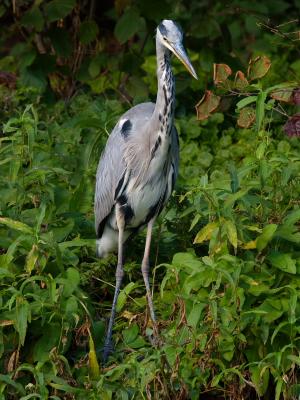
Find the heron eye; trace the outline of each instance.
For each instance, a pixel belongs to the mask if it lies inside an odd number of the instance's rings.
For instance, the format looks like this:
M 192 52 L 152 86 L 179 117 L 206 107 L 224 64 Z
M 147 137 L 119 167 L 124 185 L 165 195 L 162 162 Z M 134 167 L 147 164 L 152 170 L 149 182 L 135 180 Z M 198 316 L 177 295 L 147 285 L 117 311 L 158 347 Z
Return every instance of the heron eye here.
M 163 39 L 166 40 L 167 40 L 166 36 L 163 36 Z

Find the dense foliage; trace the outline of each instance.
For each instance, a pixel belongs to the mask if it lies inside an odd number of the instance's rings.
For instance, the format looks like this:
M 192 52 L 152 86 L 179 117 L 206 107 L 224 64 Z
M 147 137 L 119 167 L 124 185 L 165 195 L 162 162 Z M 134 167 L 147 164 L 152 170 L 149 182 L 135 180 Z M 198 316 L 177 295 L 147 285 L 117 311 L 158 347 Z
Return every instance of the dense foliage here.
M 299 103 L 300 69 L 297 35 L 297 6 L 286 0 L 255 2 L 232 1 L 226 6 L 223 2 L 181 1 L 131 1 L 106 2 L 65 0 L 11 2 L 4 0 L 0 6 L 1 23 L 8 28 L 1 33 L 0 84 L 1 101 L 0 169 L 0 399 L 193 399 L 226 398 L 235 400 L 256 398 L 271 399 L 293 399 L 300 395 L 300 307 L 298 299 L 300 294 L 300 184 L 300 147 L 297 108 Z M 152 249 L 154 303 L 158 317 L 162 345 L 155 349 L 149 338 L 152 332 L 140 269 L 144 240 L 143 232 L 127 245 L 126 278 L 118 303 L 118 315 L 114 331 L 115 351 L 106 367 L 101 367 L 101 351 L 114 288 L 115 255 L 104 261 L 95 258 L 93 195 L 96 165 L 109 133 L 120 115 L 133 104 L 156 96 L 154 29 L 159 20 L 166 17 L 178 20 L 186 33 L 186 45 L 200 77 L 199 83 L 190 79 L 182 66 L 174 60 L 178 98 L 176 123 L 180 136 L 181 154 L 180 177 L 170 203 L 156 225 Z M 198 121 L 193 108 L 197 104 Z

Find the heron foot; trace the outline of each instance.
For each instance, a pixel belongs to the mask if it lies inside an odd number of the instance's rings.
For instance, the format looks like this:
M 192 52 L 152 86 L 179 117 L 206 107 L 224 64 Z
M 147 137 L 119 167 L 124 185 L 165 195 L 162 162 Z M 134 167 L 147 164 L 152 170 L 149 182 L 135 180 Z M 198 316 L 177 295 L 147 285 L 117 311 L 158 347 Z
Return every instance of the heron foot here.
M 158 332 L 158 329 L 156 323 L 155 325 L 152 333 L 148 335 L 148 338 L 152 346 L 156 348 L 160 348 L 163 344 L 163 341 Z
M 156 348 L 160 348 L 164 343 L 162 338 L 158 335 L 149 335 L 148 337 L 150 342 L 152 346 Z

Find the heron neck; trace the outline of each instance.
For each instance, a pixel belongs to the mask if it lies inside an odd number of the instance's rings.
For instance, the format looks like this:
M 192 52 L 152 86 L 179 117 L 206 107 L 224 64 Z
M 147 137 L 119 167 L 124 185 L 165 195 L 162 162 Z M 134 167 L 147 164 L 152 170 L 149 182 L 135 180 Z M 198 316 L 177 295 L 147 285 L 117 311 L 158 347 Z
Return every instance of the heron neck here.
M 160 127 L 159 130 L 166 134 L 170 133 L 173 123 L 175 103 L 175 83 L 173 74 L 171 69 L 170 58 L 170 51 L 160 43 L 158 39 L 156 41 L 157 63 L 157 71 L 158 87 L 156 103 L 154 112 L 153 117 Z

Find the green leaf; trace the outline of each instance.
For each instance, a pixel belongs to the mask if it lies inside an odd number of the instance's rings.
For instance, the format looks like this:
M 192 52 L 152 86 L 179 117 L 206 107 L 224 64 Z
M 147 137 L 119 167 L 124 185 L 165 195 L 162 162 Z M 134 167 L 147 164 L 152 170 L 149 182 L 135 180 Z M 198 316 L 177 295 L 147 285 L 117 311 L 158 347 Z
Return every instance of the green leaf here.
M 133 323 L 130 327 L 122 331 L 124 342 L 129 345 L 130 345 L 131 342 L 135 342 L 134 341 L 137 337 L 139 332 L 139 328 L 137 324 Z
M 257 96 L 249 96 L 247 97 L 246 97 L 239 101 L 236 105 L 237 109 L 239 110 L 247 106 L 252 103 L 256 102 L 257 98 Z
M 275 389 L 275 400 L 280 400 L 282 392 L 282 387 L 284 382 L 282 378 L 278 376 Z
M 88 83 L 92 90 L 94 92 L 98 94 L 102 93 L 106 90 L 111 87 L 111 84 L 109 80 L 106 75 L 101 75 L 96 78 L 97 79 L 88 80 L 87 84 Z
M 204 304 L 206 303 L 197 303 L 199 304 L 194 304 L 192 309 L 187 318 L 187 322 L 189 326 L 193 327 L 195 330 L 198 323 L 202 312 L 206 305 Z
M 172 11 L 172 4 L 165 1 L 157 0 L 153 0 L 150 2 L 142 0 L 137 0 L 137 2 L 136 2 L 141 13 L 144 16 L 148 19 L 156 22 L 157 24 L 157 21 L 162 20 L 167 16 L 165 15 L 170 15 Z
M 288 213 L 284 220 L 284 223 L 288 225 L 290 225 L 294 224 L 300 220 L 300 208 L 295 210 L 294 210 Z
M 90 62 L 88 69 L 88 72 L 91 78 L 96 78 L 99 74 L 101 70 L 101 68 L 104 64 L 105 60 L 104 62 L 103 57 L 100 55 L 93 57 Z M 96 136 L 97 137 L 93 139 L 95 139 L 98 137 Z
M 21 24 L 26 27 L 30 28 L 34 28 L 38 31 L 40 31 L 43 29 L 44 23 L 43 15 L 38 7 L 34 5 L 34 6 L 27 11 L 26 11 L 21 20 Z
M 272 239 L 277 229 L 277 225 L 275 224 L 269 224 L 263 228 L 262 234 L 257 237 L 256 242 L 256 246 L 259 251 L 262 251 Z
M 300 367 L 300 357 L 298 356 L 293 355 L 289 355 L 286 357 L 298 366 Z
M 64 282 L 64 288 L 63 293 L 65 297 L 69 297 L 76 289 L 78 286 L 80 282 L 80 275 L 78 271 L 74 268 L 68 268 L 66 272 L 66 278 Z
M 32 400 L 41 399 L 43 398 L 42 395 L 41 395 L 37 393 L 32 393 L 30 394 L 29 394 L 20 398 L 20 400 L 27 400 L 34 399 Z
M 254 365 L 256 366 L 250 366 L 249 368 L 251 376 L 251 379 L 255 386 L 256 391 L 259 396 L 263 396 L 266 392 L 268 388 L 269 378 L 269 369 L 267 368 L 263 368 L 258 365 Z
M 274 267 L 279 269 L 285 272 L 293 274 L 296 274 L 296 261 L 292 258 L 290 254 L 286 254 L 273 251 L 269 254 L 267 258 Z
M 199 221 L 200 220 L 202 215 L 197 213 L 197 215 L 196 213 L 191 223 L 189 230 L 189 232 L 192 230 Z
M 62 245 L 61 249 L 66 248 L 67 248 L 70 242 L 67 242 L 59 243 L 66 239 L 66 237 L 70 234 L 74 227 L 75 223 L 74 219 L 69 218 L 69 219 L 64 221 L 64 225 L 63 226 L 59 226 L 51 229 L 51 231 L 56 242 L 61 244 Z M 87 240 L 85 239 L 74 239 L 75 242 L 80 241 L 80 243 L 79 247 L 86 245 L 85 241 Z M 92 241 L 90 243 L 90 247 L 94 247 L 96 242 Z M 77 246 L 73 244 L 73 248 L 74 247 L 78 247 L 79 246 Z M 73 242 L 72 240 L 71 243 Z
M 24 298 L 19 296 L 16 301 L 16 305 L 15 322 L 14 320 L 16 330 L 19 334 L 19 344 L 23 346 L 24 345 L 27 329 L 27 322 L 29 318 L 30 320 L 30 311 L 29 304 Z
M 40 207 L 40 211 L 39 216 L 38 216 L 36 225 L 35 229 L 35 233 L 37 236 L 40 231 L 41 227 L 41 226 L 44 220 L 46 211 L 46 204 L 44 203 L 42 203 Z
M 168 363 L 172 368 L 174 364 L 175 363 L 178 352 L 178 351 L 175 346 L 169 345 L 165 345 L 163 348 L 164 354 L 166 355 Z
M 39 90 L 44 90 L 47 85 L 47 81 L 45 72 L 40 69 L 28 67 L 21 70 L 20 79 L 20 83 L 21 81 L 22 85 L 35 88 Z
M 95 40 L 99 32 L 99 30 L 98 26 L 96 22 L 92 20 L 88 20 L 90 21 L 84 21 L 80 26 L 79 33 L 79 37 L 80 41 L 84 44 L 88 44 Z
M 219 223 L 217 222 L 210 222 L 198 232 L 195 238 L 193 243 L 195 244 L 199 244 L 207 240 L 210 240 L 213 231 L 219 227 Z
M 11 386 L 19 392 L 20 394 L 25 396 L 26 394 L 26 392 L 23 386 L 19 383 L 15 382 L 15 380 L 11 379 L 8 375 L 0 374 L 0 382 L 4 383 Z M 1 398 L 4 400 L 5 398 L 6 397 Z
M 118 19 L 114 32 L 115 36 L 120 43 L 123 44 L 139 31 L 142 25 L 142 20 L 137 11 L 132 8 L 130 8 Z
M 212 381 L 211 379 L 210 385 L 211 387 L 215 387 L 218 386 L 219 382 L 223 376 L 223 375 L 222 371 L 220 374 L 216 374 L 214 375 Z
M 273 342 L 277 335 L 281 330 L 284 327 L 290 324 L 289 323 L 288 321 L 283 321 L 285 322 L 282 322 L 277 326 L 272 335 L 271 340 L 271 344 L 273 344 Z
M 266 143 L 262 142 L 263 143 L 260 143 L 256 151 L 256 157 L 260 160 L 262 159 L 265 153 L 266 147 L 267 149 Z
M 257 132 L 259 132 L 262 126 L 263 120 L 264 120 L 265 110 L 265 102 L 267 94 L 268 93 L 261 91 L 257 97 L 256 106 L 256 128 Z
M 184 268 L 192 272 L 199 272 L 199 270 L 203 265 L 200 259 L 198 258 L 194 255 L 190 253 L 186 252 L 181 252 L 183 253 L 176 253 L 173 257 L 172 264 L 180 269 Z
M 77 300 L 75 296 L 72 296 L 68 298 L 65 304 L 65 313 L 68 314 L 73 314 L 77 313 L 78 309 L 78 304 Z
M 127 89 L 129 94 L 135 99 L 142 99 L 147 98 L 148 92 L 148 88 L 143 79 L 138 77 L 130 77 L 127 84 Z
M 18 65 L 20 66 L 20 70 L 31 65 L 34 61 L 37 55 L 36 50 L 36 49 L 31 46 L 32 45 L 22 43 L 18 43 L 12 48 L 11 53 L 18 61 Z
M 146 343 L 144 339 L 140 336 L 138 336 L 134 341 L 130 342 L 130 347 L 134 349 L 136 349 L 140 348 L 145 347 Z
M 237 242 L 238 244 L 237 237 L 237 230 L 235 225 L 231 220 L 227 220 L 225 223 L 225 227 L 227 234 L 228 239 L 229 241 L 236 250 L 237 248 Z
M 72 40 L 69 33 L 66 29 L 57 27 L 54 27 L 50 30 L 49 30 L 48 34 L 51 40 L 52 45 L 57 55 L 63 57 L 69 57 L 72 53 Z
M 69 248 L 76 247 L 81 247 L 88 246 L 86 247 L 94 248 L 95 246 L 95 239 L 73 239 L 75 240 L 59 243 L 59 249 L 62 251 Z
M 29 226 L 19 221 L 16 221 L 9 218 L 1 217 L 0 218 L 0 224 L 6 225 L 7 226 L 12 229 L 26 233 L 32 235 L 33 233 L 33 229 Z
M 129 282 L 125 287 L 125 288 L 121 290 L 118 297 L 117 304 L 116 308 L 117 312 L 120 312 L 124 306 L 128 297 L 128 296 L 131 292 L 137 285 L 133 282 Z
M 72 11 L 75 6 L 76 2 L 76 0 L 53 0 L 48 3 L 45 4 L 45 15 L 47 16 L 47 20 L 50 22 L 56 21 L 64 18 Z
M 26 258 L 26 264 L 25 269 L 27 273 L 31 274 L 32 270 L 34 269 L 36 264 L 38 260 L 39 255 L 38 248 L 34 243 L 31 249 Z
M 246 189 L 242 189 L 232 194 L 228 195 L 224 203 L 224 208 L 228 208 L 233 206 L 235 202 L 243 197 L 248 193 L 249 189 L 247 187 Z
M 86 212 L 90 210 L 90 203 L 91 205 L 93 195 L 92 188 L 88 181 L 87 177 L 84 174 L 79 184 L 76 188 L 70 202 L 70 211 L 75 211 Z
M 94 343 L 91 333 L 89 331 L 89 367 L 90 375 L 91 379 L 98 380 L 99 380 L 100 374 L 100 369 L 96 354 Z
M 37 339 L 33 344 L 32 356 L 34 362 L 45 362 L 50 359 L 49 354 L 51 350 L 59 344 L 61 332 L 61 327 L 59 323 L 51 321 L 51 324 L 47 324 L 43 326 L 42 336 Z

